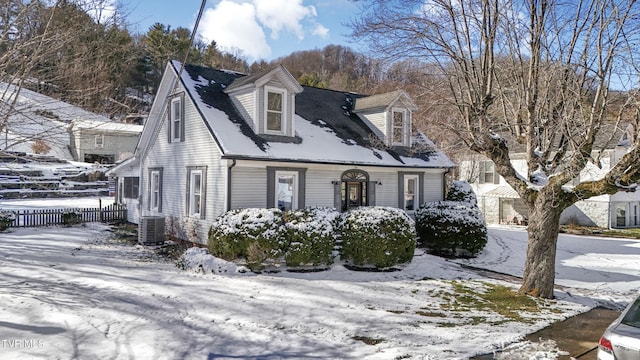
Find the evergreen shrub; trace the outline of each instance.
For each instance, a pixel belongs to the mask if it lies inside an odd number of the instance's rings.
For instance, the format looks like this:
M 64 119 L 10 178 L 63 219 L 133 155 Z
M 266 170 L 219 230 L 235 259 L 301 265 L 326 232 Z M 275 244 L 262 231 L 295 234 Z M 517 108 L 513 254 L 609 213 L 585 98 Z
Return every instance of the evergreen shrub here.
M 253 269 L 261 267 L 262 263 L 268 260 L 275 261 L 282 256 L 287 245 L 283 225 L 283 213 L 278 209 L 247 208 L 228 211 L 215 219 L 208 233 L 208 240 L 209 250 L 212 255 L 227 260 L 234 260 L 240 258 L 246 259 L 247 265 Z
M 416 229 L 419 245 L 428 249 L 431 254 L 450 257 L 472 257 L 478 254 L 485 246 L 487 242 L 487 231 L 483 216 L 479 209 L 467 202 L 449 201 L 424 203 L 416 213 Z
M 332 252 L 335 245 L 335 225 L 339 212 L 332 208 L 311 208 L 309 209 L 288 211 L 284 215 L 284 224 L 286 231 L 286 237 L 289 245 L 285 253 L 285 261 L 287 266 L 292 267 L 298 267 L 308 265 L 314 266 L 329 265 L 332 263 Z
M 416 234 L 413 220 L 401 209 L 389 207 L 364 207 L 355 209 L 343 214 L 339 227 L 342 240 L 341 258 L 347 264 L 361 268 L 387 269 L 393 266 L 410 262 L 414 254 L 416 243 Z

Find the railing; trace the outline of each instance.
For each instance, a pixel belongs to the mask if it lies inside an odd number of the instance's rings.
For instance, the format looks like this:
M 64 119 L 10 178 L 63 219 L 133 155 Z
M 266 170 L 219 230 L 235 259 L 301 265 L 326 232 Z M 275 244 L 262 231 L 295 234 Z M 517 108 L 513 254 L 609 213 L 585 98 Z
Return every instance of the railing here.
M 74 223 L 101 222 L 107 223 L 127 220 L 127 210 L 125 205 L 113 204 L 105 207 L 93 208 L 73 208 L 51 209 L 23 210 L 12 210 L 14 217 L 13 221 L 9 225 L 9 227 L 36 227 L 56 225 L 69 225 Z

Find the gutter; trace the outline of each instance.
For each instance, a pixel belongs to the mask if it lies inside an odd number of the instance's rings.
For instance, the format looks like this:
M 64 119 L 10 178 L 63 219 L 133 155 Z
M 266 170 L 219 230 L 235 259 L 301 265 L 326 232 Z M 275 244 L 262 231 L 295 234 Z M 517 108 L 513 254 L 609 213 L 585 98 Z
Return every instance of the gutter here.
M 227 211 L 231 210 L 231 206 L 232 202 L 231 203 L 232 197 L 231 199 L 232 191 L 231 193 L 232 187 L 232 171 L 231 171 L 237 164 L 237 163 L 236 159 L 232 159 L 232 163 L 229 167 L 228 165 L 227 180 L 227 207 L 226 211 Z

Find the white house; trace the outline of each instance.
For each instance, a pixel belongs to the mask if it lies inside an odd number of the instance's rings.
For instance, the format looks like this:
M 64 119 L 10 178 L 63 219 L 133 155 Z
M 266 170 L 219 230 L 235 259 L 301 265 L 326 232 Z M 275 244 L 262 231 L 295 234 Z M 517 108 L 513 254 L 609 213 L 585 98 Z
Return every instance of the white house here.
M 94 163 L 94 162 L 112 164 L 132 156 L 143 127 L 142 125 L 124 123 L 111 121 L 108 118 L 107 121 L 87 120 L 76 120 L 72 121 L 69 127 L 70 139 L 70 150 L 75 160 L 80 161 Z
M 164 218 L 168 231 L 184 239 L 205 244 L 207 240 L 207 232 L 213 219 L 229 209 L 252 207 L 272 207 L 292 209 L 314 206 L 334 207 L 343 210 L 359 206 L 376 205 L 400 207 L 411 213 L 423 202 L 443 200 L 445 188 L 445 173 L 455 165 L 422 134 L 412 134 L 412 113 L 417 107 L 403 90 L 370 97 L 351 93 L 301 86 L 282 65 L 262 73 L 248 76 L 233 72 L 189 65 L 181 69 L 181 64 L 175 61 L 168 64 L 133 158 L 113 168 L 109 175 L 117 177 L 122 198 L 137 215 L 141 224 L 147 219 Z
M 495 170 L 494 164 L 489 160 L 478 155 L 469 155 L 460 165 L 461 177 L 470 182 L 478 198 L 478 203 L 487 223 L 525 224 L 528 217 L 528 211 L 518 195 Z M 580 201 L 566 209 L 561 216 L 561 224 L 574 224 L 607 228 L 624 228 L 640 226 L 640 192 L 620 191 L 612 195 L 603 195 Z M 596 148 L 604 148 L 601 158 L 600 167 L 589 162 L 578 178 L 564 186 L 571 187 L 581 182 L 601 179 L 619 160 L 628 150 L 630 135 L 632 131 L 631 127 L 616 128 L 610 125 L 603 127 L 596 141 Z M 523 154 L 516 151 L 511 154 L 512 163 L 515 169 L 521 174 L 526 174 L 526 161 Z

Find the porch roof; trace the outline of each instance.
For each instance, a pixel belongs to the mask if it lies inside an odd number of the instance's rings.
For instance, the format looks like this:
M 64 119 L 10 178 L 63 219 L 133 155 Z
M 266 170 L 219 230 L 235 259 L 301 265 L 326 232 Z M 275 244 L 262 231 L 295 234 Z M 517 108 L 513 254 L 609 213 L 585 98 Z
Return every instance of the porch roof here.
M 504 185 L 505 186 L 500 186 L 492 190 L 485 193 L 484 196 L 492 197 L 505 198 L 511 198 L 516 199 L 520 198 L 517 192 L 512 188 L 510 186 Z

